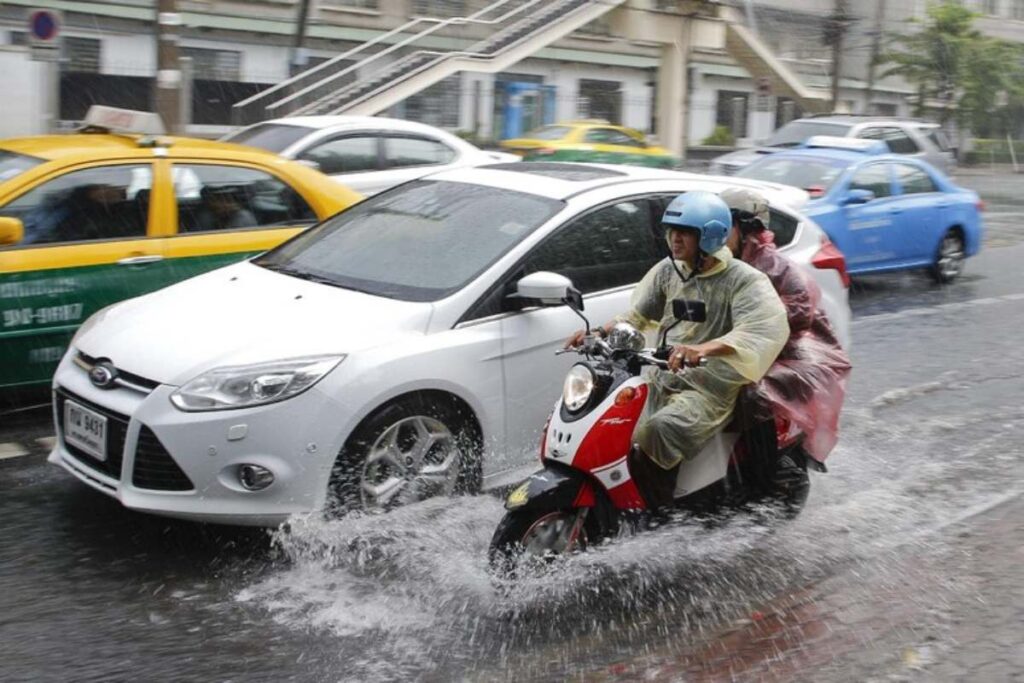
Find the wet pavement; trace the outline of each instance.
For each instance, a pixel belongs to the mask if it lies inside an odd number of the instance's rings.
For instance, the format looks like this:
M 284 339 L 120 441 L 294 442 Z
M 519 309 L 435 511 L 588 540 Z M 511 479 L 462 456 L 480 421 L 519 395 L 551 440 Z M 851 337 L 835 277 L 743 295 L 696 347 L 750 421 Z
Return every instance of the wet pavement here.
M 636 681 L 1024 681 L 1024 464 L 1024 349 L 1019 339 L 1024 319 L 1024 234 L 1010 218 L 989 219 L 986 250 L 969 264 L 962 280 L 942 288 L 916 273 L 858 278 L 852 291 L 854 370 L 839 444 L 825 475 L 814 475 L 808 508 L 793 522 L 762 527 L 742 518 L 715 527 L 674 526 L 614 543 L 573 559 L 552 574 L 511 586 L 494 585 L 485 571 L 485 546 L 503 510 L 491 496 L 433 501 L 381 517 L 297 521 L 277 533 L 209 527 L 132 514 L 43 461 L 50 430 L 46 409 L 3 415 L 0 430 L 0 681 L 215 680 Z M 1011 214 L 1014 178 L 975 177 L 989 204 Z

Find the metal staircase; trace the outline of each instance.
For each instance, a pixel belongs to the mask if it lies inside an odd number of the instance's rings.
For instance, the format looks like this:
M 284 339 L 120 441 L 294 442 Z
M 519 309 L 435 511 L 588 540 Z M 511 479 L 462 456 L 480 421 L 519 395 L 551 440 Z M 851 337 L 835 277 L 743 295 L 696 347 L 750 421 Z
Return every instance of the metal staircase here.
M 742 15 L 733 8 L 724 6 L 720 10 L 720 16 L 727 21 L 726 38 L 726 50 L 733 59 L 756 79 L 767 78 L 771 82 L 774 93 L 796 100 L 805 113 L 823 113 L 831 110 L 830 94 L 823 90 L 809 87 L 804 84 L 798 75 L 776 57 L 768 46 L 749 28 L 742 23 Z
M 499 72 L 600 17 L 628 0 L 499 0 L 472 15 L 448 19 L 418 18 L 241 102 L 233 106 L 233 122 L 238 125 L 284 116 L 331 114 L 376 114 L 459 71 Z M 424 44 L 472 26 L 494 31 L 491 35 L 463 50 L 425 49 Z

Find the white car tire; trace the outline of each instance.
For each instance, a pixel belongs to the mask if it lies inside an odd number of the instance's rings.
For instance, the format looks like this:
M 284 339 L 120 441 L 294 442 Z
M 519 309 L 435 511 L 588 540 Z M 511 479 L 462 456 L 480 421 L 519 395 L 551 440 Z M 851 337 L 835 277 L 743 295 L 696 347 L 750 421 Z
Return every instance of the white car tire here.
M 482 441 L 476 421 L 465 406 L 444 392 L 418 392 L 394 400 L 377 409 L 355 429 L 336 459 L 328 486 L 326 510 L 328 516 L 336 517 L 352 511 L 379 512 L 435 496 L 479 492 L 481 484 Z

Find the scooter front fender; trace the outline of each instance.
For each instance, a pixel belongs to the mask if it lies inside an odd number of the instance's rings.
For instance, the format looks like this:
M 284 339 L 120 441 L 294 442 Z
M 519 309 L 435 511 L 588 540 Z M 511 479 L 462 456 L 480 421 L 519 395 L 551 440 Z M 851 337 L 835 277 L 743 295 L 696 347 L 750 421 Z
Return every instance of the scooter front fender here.
M 552 463 L 532 474 L 522 483 L 510 492 L 505 501 L 505 508 L 510 511 L 516 510 L 537 509 L 554 510 L 593 506 L 595 501 L 594 487 L 585 474 L 566 466 Z

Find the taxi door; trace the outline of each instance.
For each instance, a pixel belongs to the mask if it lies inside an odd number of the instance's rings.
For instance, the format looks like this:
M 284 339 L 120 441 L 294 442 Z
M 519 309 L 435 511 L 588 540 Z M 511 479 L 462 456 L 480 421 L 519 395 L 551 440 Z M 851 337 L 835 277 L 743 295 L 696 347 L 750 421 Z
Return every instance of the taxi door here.
M 151 160 L 106 160 L 102 163 L 60 169 L 0 198 L 0 216 L 19 219 L 24 225 L 24 237 L 19 244 L 0 246 L 0 359 L 0 388 L 48 384 L 77 327 L 101 307 L 150 291 L 152 267 L 162 259 L 160 240 L 151 235 L 151 216 L 158 189 L 154 184 L 154 169 Z
M 162 214 L 156 229 L 163 238 L 163 259 L 156 276 L 167 285 L 253 256 L 274 247 L 316 222 L 316 214 L 304 197 L 290 184 L 268 170 L 240 162 L 175 159 L 161 163 L 160 171 L 167 179 L 169 205 Z

